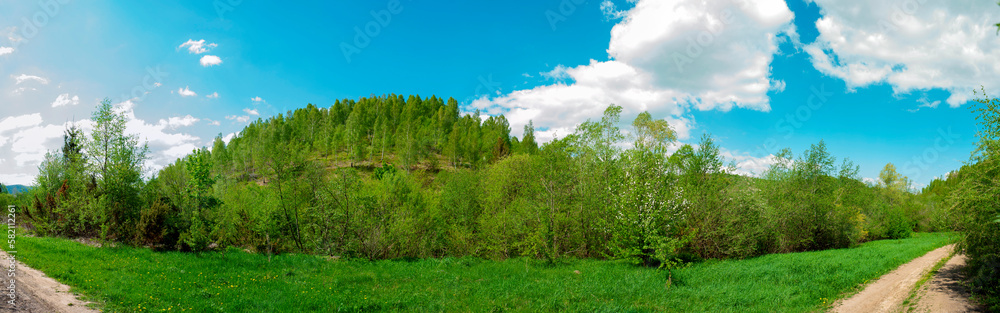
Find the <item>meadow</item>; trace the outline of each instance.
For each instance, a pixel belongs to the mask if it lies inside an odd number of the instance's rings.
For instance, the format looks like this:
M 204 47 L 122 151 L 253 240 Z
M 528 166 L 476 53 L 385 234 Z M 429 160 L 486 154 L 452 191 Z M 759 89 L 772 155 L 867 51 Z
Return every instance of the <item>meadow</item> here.
M 292 253 L 276 255 L 252 254 L 233 247 L 217 253 L 156 252 L 146 248 L 118 247 L 96 248 L 67 239 L 20 236 L 16 244 L 21 261 L 68 285 L 92 301 L 100 302 L 106 312 L 193 312 L 410 311 L 490 311 L 687 312 L 698 311 L 727 312 L 806 312 L 826 309 L 837 299 L 857 291 L 862 285 L 931 250 L 957 241 L 955 233 L 917 233 L 906 239 L 872 241 L 853 248 L 782 254 L 773 254 L 747 259 L 697 261 L 671 271 L 635 265 L 625 261 L 566 258 L 551 262 L 523 257 L 494 261 L 474 257 L 383 260 L 347 259 Z

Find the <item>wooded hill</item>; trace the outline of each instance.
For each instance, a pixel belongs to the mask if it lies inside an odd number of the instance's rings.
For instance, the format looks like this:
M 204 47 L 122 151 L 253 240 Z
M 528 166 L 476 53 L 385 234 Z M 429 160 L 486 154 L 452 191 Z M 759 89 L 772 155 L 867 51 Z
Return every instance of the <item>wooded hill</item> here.
M 481 119 L 479 112 L 461 115 L 455 99 L 386 96 L 338 101 L 328 109 L 312 105 L 250 124 L 227 144 L 221 139 L 164 168 L 150 181 L 139 178 L 146 149 L 124 131 L 124 117 L 116 114 L 107 100 L 94 111 L 95 131 L 88 136 L 75 129 L 68 129 L 63 150 L 50 153 L 41 168 L 38 187 L 14 200 L 27 209 L 28 227 L 44 236 L 90 236 L 165 249 L 202 250 L 235 245 L 266 253 L 290 251 L 375 259 L 410 257 L 475 256 L 498 259 L 523 256 L 553 260 L 561 257 L 621 258 L 651 265 L 671 266 L 696 258 L 739 258 L 771 253 L 848 247 L 869 240 L 906 237 L 914 230 L 944 230 L 953 227 L 948 210 L 908 191 L 909 181 L 887 164 L 876 187 L 860 182 L 856 164 L 830 156 L 822 140 L 796 158 L 787 148 L 777 155 L 778 161 L 760 179 L 733 175 L 710 136 L 703 137 L 697 146 L 686 145 L 670 154 L 676 135 L 666 122 L 645 113 L 637 115 L 626 132 L 619 128 L 621 107 L 610 105 L 602 116 L 578 125 L 574 133 L 538 146 L 530 123 L 521 138 L 511 137 L 509 125 L 503 115 Z

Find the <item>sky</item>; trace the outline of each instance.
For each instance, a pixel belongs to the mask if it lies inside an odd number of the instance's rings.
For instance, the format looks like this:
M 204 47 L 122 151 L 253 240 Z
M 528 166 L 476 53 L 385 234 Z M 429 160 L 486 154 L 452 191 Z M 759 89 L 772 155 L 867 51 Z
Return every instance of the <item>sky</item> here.
M 309 1 L 279 4 L 237 0 L 189 1 L 148 1 L 0 0 L 0 183 L 31 185 L 46 152 L 60 148 L 63 130 L 71 123 L 89 131 L 91 111 L 106 97 L 129 117 L 127 132 L 138 134 L 150 146 L 149 174 L 219 137 L 231 138 L 250 122 L 311 104 L 327 108 L 337 100 L 391 94 L 452 97 L 460 101 L 463 111 L 506 115 L 516 136 L 532 120 L 540 142 L 566 136 L 581 122 L 598 118 L 610 103 L 623 106 L 622 128 L 643 110 L 669 122 L 679 135 L 679 144 L 697 144 L 703 135 L 711 135 L 740 174 L 761 175 L 781 148 L 789 148 L 797 156 L 822 139 L 838 160 L 846 157 L 861 166 L 860 176 L 870 182 L 891 162 L 919 188 L 966 163 L 975 144 L 977 125 L 970 108 L 980 87 L 993 96 L 1000 92 L 1000 37 L 994 24 L 1000 21 L 1000 7 L 994 1 L 860 0 L 671 0 L 413 1 L 409 0 Z

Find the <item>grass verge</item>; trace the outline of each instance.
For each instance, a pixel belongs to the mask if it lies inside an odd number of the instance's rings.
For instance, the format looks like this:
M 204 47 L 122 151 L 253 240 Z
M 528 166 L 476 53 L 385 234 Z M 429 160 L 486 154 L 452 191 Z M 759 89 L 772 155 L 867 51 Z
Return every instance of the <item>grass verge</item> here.
M 649 311 L 802 312 L 826 309 L 841 294 L 932 250 L 955 241 L 954 234 L 922 233 L 907 239 L 869 242 L 856 248 L 799 253 L 769 255 L 745 260 L 705 261 L 673 272 L 673 285 L 666 289 L 666 272 L 613 261 L 573 259 L 551 264 L 533 260 L 519 259 L 491 261 L 474 258 L 369 261 L 353 260 L 332 260 L 319 256 L 288 254 L 268 258 L 234 249 L 223 252 L 203 253 L 155 252 L 140 247 L 94 248 L 66 239 L 17 237 L 18 259 L 103 304 L 103 309 L 110 312 L 162 311 L 237 312 L 365 311 L 379 310 L 402 311 L 532 311 L 645 312 Z

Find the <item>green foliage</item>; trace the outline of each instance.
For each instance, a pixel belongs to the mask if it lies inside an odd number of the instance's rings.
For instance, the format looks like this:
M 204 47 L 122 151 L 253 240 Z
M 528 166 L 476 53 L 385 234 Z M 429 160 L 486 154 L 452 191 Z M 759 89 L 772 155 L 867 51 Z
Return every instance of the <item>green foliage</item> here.
M 972 107 L 973 112 L 978 113 L 979 131 L 979 143 L 968 164 L 960 172 L 962 179 L 952 193 L 952 200 L 961 215 L 960 226 L 965 237 L 962 246 L 969 258 L 968 267 L 973 293 L 992 310 L 1000 309 L 1000 252 L 1000 224 L 993 222 L 1000 213 L 1000 100 L 990 97 L 981 89 L 982 97 L 976 100 L 977 104 Z
M 397 171 L 395 167 L 390 164 L 384 163 L 383 162 L 382 167 L 381 167 L 374 170 L 373 174 L 376 179 L 381 180 L 385 177 L 387 176 L 394 175 Z
M 958 222 L 937 222 L 936 216 L 951 216 L 946 200 L 914 196 L 907 188 L 906 178 L 887 170 L 882 187 L 869 187 L 857 180 L 858 167 L 846 159 L 839 167 L 822 140 L 795 159 L 789 151 L 777 154 L 774 166 L 761 178 L 739 176 L 725 162 L 721 148 L 706 134 L 695 147 L 686 144 L 671 154 L 677 135 L 667 122 L 642 111 L 623 132 L 622 107 L 611 104 L 599 118 L 581 123 L 573 132 L 538 146 L 531 121 L 520 139 L 510 135 L 510 124 L 503 115 L 482 117 L 478 111 L 460 115 L 457 100 L 432 97 L 389 95 L 353 100 L 337 100 L 331 108 L 308 106 L 251 123 L 228 142 L 217 136 L 210 148 L 201 148 L 165 167 L 146 182 L 140 177 L 145 151 L 133 135 L 124 134 L 124 117 L 106 101 L 95 110 L 96 131 L 88 136 L 74 128 L 67 130 L 63 149 L 50 154 L 40 168 L 37 188 L 17 202 L 30 204 L 26 213 L 33 228 L 45 236 L 94 236 L 163 249 L 197 251 L 238 247 L 270 255 L 293 251 L 351 258 L 379 259 L 475 256 L 497 260 L 527 257 L 555 264 L 569 258 L 608 258 L 674 270 L 700 258 L 748 258 L 765 254 L 848 247 L 882 238 L 906 238 L 913 230 L 947 230 Z
M 149 149 L 145 144 L 139 145 L 138 135 L 125 133 L 125 126 L 127 119 L 123 112 L 118 112 L 112 105 L 110 99 L 106 99 L 98 105 L 91 118 L 94 123 L 94 129 L 87 143 L 87 151 L 90 155 L 92 174 L 97 177 L 97 185 L 99 189 L 97 206 L 101 238 L 127 241 L 134 237 L 133 226 L 138 220 L 141 203 L 138 194 L 143 187 L 142 174 L 142 167 Z

